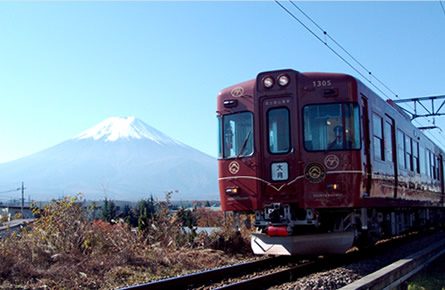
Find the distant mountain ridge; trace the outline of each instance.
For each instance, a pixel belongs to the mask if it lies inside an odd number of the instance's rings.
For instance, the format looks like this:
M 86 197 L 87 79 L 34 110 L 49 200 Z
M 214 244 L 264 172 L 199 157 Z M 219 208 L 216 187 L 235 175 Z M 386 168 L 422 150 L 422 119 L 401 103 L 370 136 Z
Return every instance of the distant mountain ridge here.
M 217 170 L 216 159 L 168 136 L 134 117 L 117 117 L 107 119 L 102 122 L 64 142 L 32 155 L 13 161 L 0 164 L 0 183 L 5 183 L 11 180 L 23 180 L 27 187 L 26 195 L 30 195 L 34 199 L 49 199 L 68 194 L 84 193 L 88 199 L 101 199 L 105 197 L 116 199 L 136 200 L 152 195 L 159 198 L 164 198 L 165 192 L 178 189 L 179 193 L 173 195 L 173 199 L 218 199 Z

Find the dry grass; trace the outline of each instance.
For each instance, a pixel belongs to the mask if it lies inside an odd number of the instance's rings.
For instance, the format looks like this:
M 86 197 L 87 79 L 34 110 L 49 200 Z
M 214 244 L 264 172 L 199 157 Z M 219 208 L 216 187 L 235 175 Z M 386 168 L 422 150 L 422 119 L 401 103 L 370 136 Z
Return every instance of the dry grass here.
M 216 267 L 236 262 L 238 255 L 245 255 L 250 253 L 247 239 L 228 230 L 221 230 L 217 235 L 186 235 L 181 233 L 179 225 L 169 215 L 166 208 L 161 209 L 148 230 L 143 232 L 133 231 L 124 223 L 111 224 L 99 220 L 92 222 L 88 220 L 88 211 L 80 205 L 77 196 L 52 203 L 39 212 L 40 216 L 29 228 L 21 231 L 19 235 L 12 234 L 7 238 L 0 241 L 0 288 L 41 288 L 66 289 L 70 288 L 109 289 L 142 283 L 168 276 L 174 276 L 194 271 Z

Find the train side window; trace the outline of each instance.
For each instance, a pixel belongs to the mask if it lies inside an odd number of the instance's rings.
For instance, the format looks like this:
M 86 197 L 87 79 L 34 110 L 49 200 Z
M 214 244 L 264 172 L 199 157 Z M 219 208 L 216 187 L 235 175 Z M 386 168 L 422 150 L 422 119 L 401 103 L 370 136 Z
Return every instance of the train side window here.
M 434 166 L 435 178 L 436 180 L 440 180 L 439 177 L 439 157 L 435 156 L 434 157 Z
M 420 174 L 419 161 L 419 144 L 413 140 L 412 143 L 412 155 L 413 167 L 413 171 Z
M 437 163 L 437 175 L 436 173 L 437 177 L 438 182 L 439 181 L 441 180 L 440 175 L 440 157 L 438 156 L 436 157 Z
M 431 168 L 431 152 L 428 150 L 426 150 L 426 159 L 425 157 L 426 163 L 426 175 L 429 177 L 433 176 L 432 175 Z
M 419 156 L 420 172 L 418 172 L 422 175 L 426 175 L 426 165 L 425 150 L 426 149 L 421 146 L 420 145 L 419 152 Z
M 274 154 L 286 153 L 290 151 L 290 146 L 289 111 L 287 108 L 274 108 L 269 111 L 268 114 L 269 151 Z
M 401 130 L 397 130 L 397 143 L 398 159 L 398 163 L 400 168 L 406 168 L 405 157 L 405 135 Z
M 430 157 L 429 155 L 430 163 L 430 176 L 432 179 L 436 179 L 436 171 L 434 169 L 434 154 L 430 151 L 429 153 Z
M 373 135 L 374 151 L 374 155 L 376 160 L 384 160 L 384 153 L 383 134 L 383 124 L 382 126 L 383 119 L 379 116 L 377 114 L 373 113 Z
M 243 112 L 223 116 L 223 127 L 222 127 L 224 139 L 223 144 L 223 158 L 229 158 L 249 156 L 253 154 L 253 114 L 250 112 Z
M 406 168 L 411 171 L 413 171 L 413 167 L 412 150 L 412 139 L 409 137 L 405 135 L 405 143 L 406 161 Z
M 432 170 L 433 174 L 432 178 L 435 179 L 436 179 L 436 159 L 434 154 L 432 154 L 431 163 L 432 161 Z
M 394 162 L 393 149 L 394 144 L 393 143 L 393 135 L 392 137 L 394 127 L 393 126 L 393 121 L 392 119 L 388 120 L 387 117 L 384 123 L 384 133 L 385 155 L 384 159 L 392 163 Z

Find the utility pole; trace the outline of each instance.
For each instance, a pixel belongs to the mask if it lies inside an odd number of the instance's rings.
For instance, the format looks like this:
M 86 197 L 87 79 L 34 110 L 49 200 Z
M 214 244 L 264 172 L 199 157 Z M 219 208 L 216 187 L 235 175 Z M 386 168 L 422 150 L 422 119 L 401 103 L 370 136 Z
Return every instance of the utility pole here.
M 21 191 L 21 196 L 22 194 L 21 203 L 21 208 L 22 218 L 24 217 L 24 213 L 23 209 L 24 207 L 24 183 L 22 180 Z

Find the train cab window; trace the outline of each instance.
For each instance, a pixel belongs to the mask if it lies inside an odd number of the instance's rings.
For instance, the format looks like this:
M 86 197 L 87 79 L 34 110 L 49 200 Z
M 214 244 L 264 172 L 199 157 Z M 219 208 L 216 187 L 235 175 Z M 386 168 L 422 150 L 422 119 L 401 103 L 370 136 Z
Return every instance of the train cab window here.
M 227 158 L 242 157 L 249 156 L 253 154 L 253 114 L 250 112 L 242 112 L 223 116 L 222 126 L 219 127 L 221 131 L 219 135 L 223 137 L 222 147 L 223 154 L 222 158 Z
M 271 109 L 268 113 L 269 150 L 273 154 L 287 153 L 290 149 L 290 141 L 289 118 L 289 110 L 286 108 L 277 108 Z
M 351 103 L 342 103 L 340 104 L 331 104 L 311 105 L 305 106 L 303 110 L 304 125 L 304 146 L 307 151 L 342 150 L 360 149 L 361 145 L 360 138 L 359 108 L 357 104 Z

